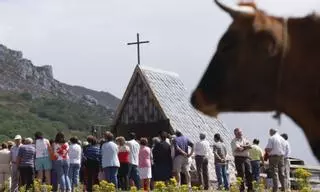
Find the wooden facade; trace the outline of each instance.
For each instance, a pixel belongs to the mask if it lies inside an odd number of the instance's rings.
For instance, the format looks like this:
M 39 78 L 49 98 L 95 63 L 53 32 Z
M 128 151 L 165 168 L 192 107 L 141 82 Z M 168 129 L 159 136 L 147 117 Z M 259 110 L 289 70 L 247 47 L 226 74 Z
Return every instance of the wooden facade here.
M 133 81 L 133 84 L 129 93 L 127 99 L 126 103 L 123 108 L 120 119 L 121 119 L 121 123 L 127 124 L 138 123 L 153 123 L 158 121 L 165 120 L 165 119 L 164 115 L 160 112 L 159 108 L 155 105 L 153 95 L 152 97 L 151 91 L 143 80 L 140 74 L 137 74 Z
M 150 138 L 158 135 L 161 130 L 163 130 L 170 132 L 170 125 L 169 121 L 162 112 L 159 105 L 157 105 L 156 100 L 153 96 L 152 92 L 147 83 L 139 73 L 134 73 L 134 74 L 128 87 L 125 95 L 123 99 L 125 99 L 124 103 L 120 112 L 118 115 L 119 117 L 117 121 L 114 126 L 113 131 L 115 135 L 127 136 L 129 132 L 135 132 L 138 137 L 146 137 Z

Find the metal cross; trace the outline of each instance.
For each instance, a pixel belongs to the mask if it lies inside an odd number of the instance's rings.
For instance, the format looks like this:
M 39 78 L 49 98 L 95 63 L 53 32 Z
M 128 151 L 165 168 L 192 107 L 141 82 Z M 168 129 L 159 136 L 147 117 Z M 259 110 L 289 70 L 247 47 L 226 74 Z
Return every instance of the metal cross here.
M 138 65 L 140 65 L 140 44 L 149 43 L 149 41 L 140 41 L 139 37 L 139 33 L 137 33 L 137 42 L 127 43 L 127 45 L 137 45 L 137 53 L 138 61 Z

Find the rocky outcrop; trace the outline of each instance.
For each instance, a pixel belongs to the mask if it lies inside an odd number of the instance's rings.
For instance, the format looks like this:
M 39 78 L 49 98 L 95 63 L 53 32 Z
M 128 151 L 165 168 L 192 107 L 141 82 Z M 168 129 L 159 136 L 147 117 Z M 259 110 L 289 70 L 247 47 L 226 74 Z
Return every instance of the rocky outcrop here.
M 68 89 L 69 90 L 73 92 L 74 94 L 79 95 L 86 95 L 91 96 L 97 100 L 99 104 L 111 109 L 116 109 L 120 101 L 118 98 L 107 92 L 101 91 L 96 91 L 79 86 L 75 86 L 65 85 Z
M 85 101 L 87 105 L 98 105 L 99 104 L 97 100 L 97 98 L 96 100 L 93 96 L 89 95 L 85 95 L 82 97 L 84 101 Z
M 88 104 L 89 105 L 96 105 L 101 104 L 108 108 L 116 109 L 116 108 L 120 101 L 119 99 L 108 93 L 107 93 L 112 99 L 110 101 L 111 105 L 109 105 L 100 92 L 84 88 L 81 87 L 80 92 L 77 86 L 71 86 L 60 82 L 54 79 L 53 74 L 52 66 L 48 65 L 42 66 L 34 66 L 30 60 L 23 58 L 22 52 L 9 49 L 5 46 L 0 44 L 0 90 L 4 91 L 27 92 L 31 93 L 35 97 L 39 97 L 45 95 L 50 95 L 64 97 L 67 99 L 76 101 L 78 100 Z M 96 95 L 100 98 L 95 98 Z

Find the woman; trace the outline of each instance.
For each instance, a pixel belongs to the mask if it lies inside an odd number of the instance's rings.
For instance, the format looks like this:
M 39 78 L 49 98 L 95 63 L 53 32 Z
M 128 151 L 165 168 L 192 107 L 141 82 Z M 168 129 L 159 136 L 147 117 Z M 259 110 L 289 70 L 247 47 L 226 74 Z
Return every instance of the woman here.
M 69 176 L 71 184 L 72 192 L 75 186 L 76 187 L 77 187 L 79 183 L 79 175 L 80 171 L 81 159 L 82 150 L 77 137 L 71 137 L 70 140 L 71 144 L 69 148 L 69 155 L 70 163 Z
M 35 168 L 38 173 L 37 176 L 37 177 L 41 182 L 45 177 L 46 183 L 47 185 L 51 184 L 51 175 L 52 163 L 50 157 L 49 151 L 50 149 L 50 145 L 49 140 L 45 139 L 42 132 L 36 132 L 35 135 L 35 147 L 36 151 L 35 164 Z M 43 174 L 44 172 L 44 176 Z
M 69 161 L 69 157 L 68 153 L 69 149 L 69 144 L 66 142 L 64 134 L 62 132 L 58 132 L 55 139 L 54 151 L 54 155 L 57 157 L 56 164 L 58 180 L 58 184 L 60 184 L 60 188 L 62 192 L 65 191 L 69 191 L 71 190 L 71 186 L 70 181 L 68 174 L 70 166 Z
M 152 178 L 151 161 L 151 151 L 150 147 L 147 146 L 148 142 L 147 138 L 141 138 L 140 141 L 139 160 L 139 174 L 141 181 L 141 182 L 143 185 L 144 190 L 145 190 L 149 191 L 150 185 L 150 179 Z
M 58 184 L 57 173 L 57 169 L 56 162 L 57 158 L 54 153 L 54 139 L 50 139 L 49 144 L 50 142 L 50 146 L 49 151 L 50 157 L 52 164 L 51 175 L 51 179 L 52 191 L 55 192 L 58 190 Z
M 87 191 L 90 192 L 92 191 L 92 186 L 99 183 L 98 174 L 99 176 L 100 165 L 101 159 L 100 146 L 98 145 L 96 137 L 92 136 L 88 136 L 87 139 L 87 140 L 89 144 L 84 152 L 84 159 L 86 160 L 87 176 Z
M 81 183 L 85 186 L 87 186 L 87 164 L 86 159 L 84 155 L 84 151 L 86 151 L 86 149 L 89 144 L 87 141 L 84 141 L 82 144 L 82 153 L 83 151 L 81 159 L 80 178 L 80 183 Z
M 119 173 L 118 171 L 119 186 L 121 189 L 126 191 L 129 190 L 129 162 L 130 148 L 126 145 L 125 144 L 125 138 L 123 137 L 119 137 L 115 139 L 117 143 L 119 148 L 118 156 L 120 164 Z
M 1 172 L 0 179 L 0 186 L 1 186 L 0 190 L 4 190 L 3 189 L 5 182 L 10 182 L 11 180 L 11 174 L 10 157 L 10 152 L 6 143 L 3 143 L 1 146 L 2 149 L 0 151 L 0 174 Z M 9 185 L 7 186 L 10 186 L 12 184 L 8 183 Z
M 168 144 L 166 140 L 167 138 L 167 133 L 165 132 L 161 132 L 160 136 L 161 140 L 158 144 L 155 145 L 152 151 L 153 155 L 154 167 L 154 173 L 153 177 L 154 181 L 162 181 L 166 182 L 169 181 L 172 175 L 172 165 L 171 148 L 170 144 Z
M 114 137 L 112 133 L 108 131 L 104 134 L 106 141 L 102 146 L 101 150 L 102 158 L 102 166 L 104 173 L 105 178 L 109 183 L 113 183 L 117 189 L 118 186 L 118 182 L 117 179 L 118 169 L 120 166 L 119 160 L 118 157 L 118 147 L 114 142 Z

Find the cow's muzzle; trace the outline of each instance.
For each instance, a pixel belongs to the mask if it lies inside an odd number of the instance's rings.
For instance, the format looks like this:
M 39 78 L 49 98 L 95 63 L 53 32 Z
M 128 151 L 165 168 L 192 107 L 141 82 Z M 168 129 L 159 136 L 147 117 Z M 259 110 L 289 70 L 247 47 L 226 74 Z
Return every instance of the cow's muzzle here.
M 197 88 L 193 93 L 191 97 L 191 103 L 193 106 L 193 107 L 207 115 L 216 117 L 218 113 L 217 106 L 217 105 L 212 102 L 209 101 L 203 92 L 200 88 Z

